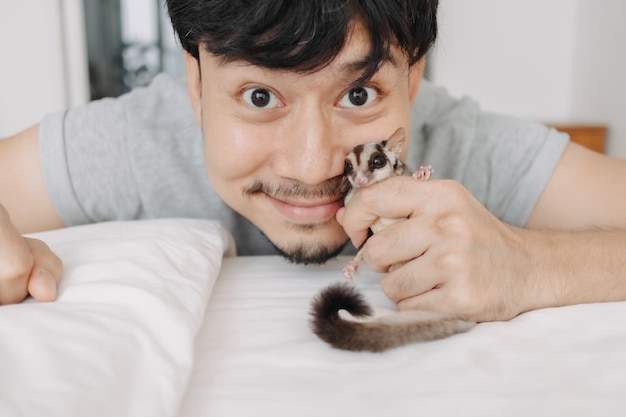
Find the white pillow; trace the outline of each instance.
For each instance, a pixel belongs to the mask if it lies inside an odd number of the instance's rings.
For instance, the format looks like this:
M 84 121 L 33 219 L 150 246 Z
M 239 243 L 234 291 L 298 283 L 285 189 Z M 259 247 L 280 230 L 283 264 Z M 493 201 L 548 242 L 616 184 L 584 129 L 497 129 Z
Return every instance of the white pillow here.
M 165 220 L 105 223 L 72 228 L 32 235 L 45 241 L 64 260 L 64 274 L 56 303 L 38 303 L 31 299 L 21 304 L 0 307 L 0 416 L 142 416 L 172 416 L 177 413 L 188 383 L 193 363 L 194 341 L 203 318 L 206 305 L 225 252 L 233 253 L 232 238 L 214 221 L 170 219 Z

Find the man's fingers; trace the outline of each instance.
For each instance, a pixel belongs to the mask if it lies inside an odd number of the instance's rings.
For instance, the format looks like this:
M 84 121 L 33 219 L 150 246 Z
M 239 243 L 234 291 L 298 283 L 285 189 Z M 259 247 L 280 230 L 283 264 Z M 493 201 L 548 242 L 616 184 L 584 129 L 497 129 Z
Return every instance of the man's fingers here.
M 387 297 L 393 301 L 399 303 L 408 298 L 424 294 L 440 286 L 442 282 L 440 271 L 433 269 L 429 260 L 417 258 L 386 274 L 381 281 L 381 288 Z
M 13 304 L 18 303 L 24 300 L 28 294 L 27 287 L 28 283 L 27 279 L 4 279 L 0 281 L 0 305 Z
M 57 294 L 57 281 L 51 273 L 44 269 L 40 268 L 36 268 L 30 276 L 28 283 L 28 293 L 34 297 L 38 301 L 43 302 L 47 302 L 56 300 Z
M 438 243 L 438 239 L 427 219 L 419 218 L 415 218 L 404 221 L 401 221 L 386 228 L 370 237 L 363 247 L 363 259 L 370 269 L 377 272 L 386 272 L 391 265 L 403 263 L 422 257 L 429 249 L 432 245 Z
M 0 211 L 0 305 L 5 304 L 11 304 L 21 302 L 27 295 L 28 278 L 30 274 L 34 260 L 27 244 L 24 239 L 17 231 L 9 221 L 6 212 Z
M 422 206 L 423 202 L 426 198 L 424 190 L 430 186 L 431 182 L 421 182 L 405 176 L 397 176 L 361 189 L 342 212 L 337 214 L 337 219 L 355 245 L 360 246 L 367 236 L 366 230 L 380 218 L 394 218 L 398 219 L 412 217 L 417 209 Z
M 62 262 L 43 241 L 23 237 L 16 232 L 11 233 L 5 228 L 5 233 L 2 237 L 2 245 L 0 245 L 0 305 L 18 303 L 24 300 L 30 293 L 37 301 L 54 301 L 57 296 L 57 288 L 62 272 Z
M 369 224 L 366 229 L 348 232 L 346 229 L 346 231 L 354 246 L 359 247 L 367 240 Z M 336 217 L 337 222 L 345 228 L 346 226 L 344 223 L 344 215 L 346 211 L 345 207 L 338 210 Z
M 11 222 L 6 209 L 0 204 L 0 305 L 18 303 L 24 300 L 29 293 L 39 301 L 52 301 L 56 299 L 58 283 L 62 272 L 62 262 L 50 249 L 44 242 L 36 239 L 26 238 L 21 235 Z
M 28 286 L 28 291 L 36 300 L 41 302 L 54 301 L 57 296 L 58 285 L 62 274 L 62 262 L 49 248 L 44 242 L 34 239 L 26 238 L 27 243 L 35 260 L 29 279 Z

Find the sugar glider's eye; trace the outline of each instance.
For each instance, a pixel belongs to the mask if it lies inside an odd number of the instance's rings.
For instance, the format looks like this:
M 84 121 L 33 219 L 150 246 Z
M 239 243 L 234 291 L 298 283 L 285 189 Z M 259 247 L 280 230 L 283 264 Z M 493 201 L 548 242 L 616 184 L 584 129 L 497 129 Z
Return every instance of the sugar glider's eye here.
M 384 167 L 386 163 L 386 158 L 382 155 L 377 155 L 372 158 L 371 164 L 373 168 L 378 169 Z
M 353 167 L 352 163 L 348 160 L 346 158 L 344 165 L 344 176 L 349 174 L 353 171 Z

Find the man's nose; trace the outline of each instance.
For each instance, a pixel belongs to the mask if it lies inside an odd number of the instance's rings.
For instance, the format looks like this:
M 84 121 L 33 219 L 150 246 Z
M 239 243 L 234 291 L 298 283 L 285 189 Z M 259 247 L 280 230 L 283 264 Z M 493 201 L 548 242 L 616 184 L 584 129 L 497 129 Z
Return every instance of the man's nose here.
M 306 109 L 302 109 L 292 118 L 289 131 L 285 133 L 286 138 L 283 149 L 282 156 L 278 162 L 278 174 L 283 177 L 296 180 L 304 184 L 316 185 L 342 174 L 344 165 L 345 151 L 342 146 L 341 135 L 341 129 L 333 123 L 332 115 L 327 114 L 321 109 L 312 106 Z

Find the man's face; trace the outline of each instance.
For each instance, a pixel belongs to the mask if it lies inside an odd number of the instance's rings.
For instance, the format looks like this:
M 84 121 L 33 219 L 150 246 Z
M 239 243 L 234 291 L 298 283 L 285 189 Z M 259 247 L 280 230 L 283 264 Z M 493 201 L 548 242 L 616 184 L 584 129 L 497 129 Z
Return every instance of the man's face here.
M 358 25 L 349 38 L 344 49 L 330 65 L 316 72 L 306 74 L 265 69 L 242 62 L 227 63 L 200 49 L 200 71 L 196 61 L 188 56 L 188 80 L 191 99 L 204 136 L 206 169 L 214 188 L 227 204 L 255 224 L 284 255 L 297 262 L 323 262 L 338 252 L 346 242 L 347 236 L 335 219 L 336 212 L 342 205 L 342 197 L 338 188 L 343 170 L 345 156 L 355 145 L 385 139 L 400 126 L 410 131 L 410 103 L 419 83 L 420 69 L 409 71 L 405 56 L 395 51 L 393 63 L 387 61 L 369 82 L 356 85 L 362 70 L 361 63 L 368 54 L 368 34 Z

